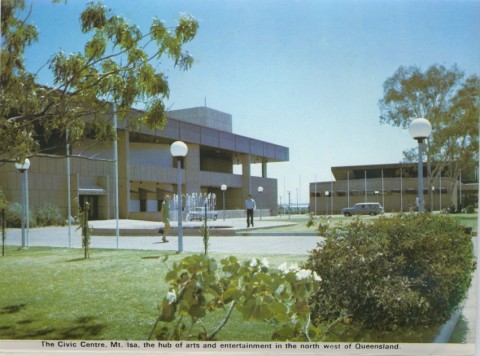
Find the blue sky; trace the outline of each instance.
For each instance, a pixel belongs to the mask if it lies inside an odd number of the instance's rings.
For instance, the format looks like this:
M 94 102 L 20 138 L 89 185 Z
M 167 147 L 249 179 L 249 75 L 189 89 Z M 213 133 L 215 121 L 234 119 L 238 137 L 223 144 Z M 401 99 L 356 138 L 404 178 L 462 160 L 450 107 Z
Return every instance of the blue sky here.
M 290 162 L 269 164 L 268 175 L 279 180 L 279 194 L 285 202 L 287 190 L 292 191 L 292 200 L 308 201 L 308 183 L 317 180 L 330 180 L 330 166 L 391 163 L 402 161 L 402 150 L 416 146 L 406 130 L 380 124 L 378 102 L 383 93 L 383 83 L 398 67 L 416 65 L 424 70 L 435 63 L 450 67 L 455 64 L 468 75 L 480 73 L 480 1 L 466 0 L 401 0 L 287 0 L 104 0 L 105 4 L 118 14 L 147 31 L 154 15 L 173 27 L 181 13 L 191 14 L 200 22 L 200 28 L 196 38 L 186 47 L 197 61 L 188 72 L 175 72 L 167 62 L 159 64 L 168 74 L 171 92 L 167 105 L 172 110 L 204 105 L 231 114 L 235 133 L 290 147 Z M 68 0 L 67 5 L 52 5 L 50 0 L 34 0 L 32 20 L 39 28 L 40 40 L 27 51 L 27 65 L 31 71 L 36 71 L 57 51 L 73 52 L 82 49 L 87 37 L 80 33 L 78 17 L 87 0 Z M 40 82 L 48 83 L 51 77 L 46 67 L 39 71 Z

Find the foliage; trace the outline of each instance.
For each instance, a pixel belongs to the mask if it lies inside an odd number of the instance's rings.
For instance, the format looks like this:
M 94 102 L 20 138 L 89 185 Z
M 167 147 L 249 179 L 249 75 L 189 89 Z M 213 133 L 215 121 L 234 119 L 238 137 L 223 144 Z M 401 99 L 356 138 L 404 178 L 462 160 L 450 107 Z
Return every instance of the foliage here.
M 1 219 L 2 239 L 2 256 L 5 256 L 5 252 L 6 234 L 6 224 L 5 211 L 8 203 L 6 198 L 0 186 L 0 215 Z
M 3 191 L 0 186 L 0 210 L 5 209 L 7 206 L 8 202 Z
M 321 331 L 310 323 L 310 310 L 307 299 L 317 291 L 320 278 L 312 271 L 301 269 L 295 265 L 289 267 L 284 263 L 277 269 L 270 269 L 266 260 L 259 261 L 255 258 L 241 263 L 233 255 L 218 261 L 205 255 L 194 255 L 183 258 L 179 263 L 174 263 L 165 278 L 170 285 L 170 290 L 159 305 L 160 313 L 152 329 L 149 339 L 154 335 L 161 340 L 195 339 L 200 340 L 214 340 L 216 335 L 226 324 L 235 308 L 242 316 L 244 320 L 259 320 L 271 324 L 275 330 L 271 336 L 272 340 L 283 340 L 304 341 L 318 338 Z M 224 310 L 226 313 L 224 318 L 214 330 L 208 330 L 201 320 L 209 314 Z
M 89 251 L 91 239 L 91 228 L 88 223 L 89 222 L 88 218 L 89 214 L 90 204 L 86 201 L 83 209 L 79 208 L 78 218 L 80 222 L 78 229 L 81 229 L 82 237 L 82 246 L 84 249 L 84 258 L 87 259 L 89 258 Z
M 35 214 L 36 218 L 36 226 L 65 226 L 65 219 L 62 215 L 58 207 L 54 205 L 48 204 L 44 204 L 37 209 Z
M 428 119 L 432 126 L 432 132 L 425 147 L 427 160 L 428 178 L 430 182 L 427 186 L 432 186 L 433 179 L 437 178 L 440 174 L 447 175 L 457 180 L 462 171 L 467 172 L 473 170 L 478 166 L 478 122 L 480 102 L 480 80 L 476 74 L 464 79 L 465 74 L 455 66 L 449 69 L 435 64 L 423 72 L 417 67 L 401 67 L 389 78 L 384 83 L 384 94 L 379 103 L 381 113 L 380 122 L 407 129 L 412 119 L 422 117 Z M 416 149 L 404 152 L 407 161 L 417 161 Z
M 29 227 L 58 226 L 65 226 L 65 219 L 61 214 L 58 207 L 54 205 L 48 204 L 44 204 L 39 207 L 33 211 L 29 209 Z M 21 203 L 15 202 L 8 205 L 6 211 L 6 224 L 8 227 L 19 228 L 21 227 L 21 218 L 22 208 Z
M 5 218 L 7 227 L 20 228 L 22 227 L 21 218 L 22 220 L 22 208 L 21 204 L 17 202 L 13 202 L 8 205 L 6 210 L 6 214 Z M 34 213 L 29 209 L 29 227 L 36 227 L 36 217 Z
M 448 320 L 453 312 L 465 297 L 470 285 L 475 266 L 472 240 L 455 220 L 446 215 L 407 214 L 388 218 L 383 218 L 367 223 L 357 218 L 350 223 L 333 228 L 319 247 L 311 252 L 306 267 L 317 272 L 323 278 L 319 290 L 311 300 L 312 320 L 316 325 L 344 318 L 350 324 L 341 326 L 351 332 L 372 329 L 378 331 L 391 331 L 400 328 L 415 328 L 438 325 Z
M 26 47 L 38 40 L 38 30 L 28 20 L 33 1 L 27 12 L 25 0 L 7 0 L 1 2 L 2 45 L 0 67 L 0 138 L 0 154 L 15 159 L 23 159 L 38 152 L 41 141 L 47 146 L 49 137 L 53 134 L 61 135 L 68 129 L 72 143 L 92 133 L 98 139 L 112 138 L 112 128 L 109 122 L 113 109 L 117 111 L 120 119 L 128 117 L 130 127 L 145 126 L 151 128 L 162 128 L 166 121 L 164 100 L 169 94 L 169 86 L 166 76 L 157 68 L 164 57 L 169 58 L 178 69 L 187 70 L 193 63 L 192 56 L 182 48 L 195 37 L 199 22 L 187 15 L 181 16 L 175 28 L 169 28 L 157 18 L 153 18 L 151 28 L 143 34 L 137 26 L 114 14 L 101 3 L 89 2 L 80 16 L 80 26 L 83 33 L 91 35 L 82 52 L 68 54 L 61 52 L 53 55 L 47 64 L 53 75 L 54 88 L 38 85 L 36 75 L 27 71 L 24 64 L 24 52 Z M 146 103 L 145 113 L 128 116 L 131 107 L 138 102 Z M 115 109 L 107 101 L 116 102 Z
M 203 237 L 204 250 L 204 254 L 206 255 L 208 254 L 209 238 L 209 231 L 207 225 L 207 219 L 205 218 L 201 226 L 200 227 L 200 232 Z
M 472 205 L 468 206 L 467 206 L 465 210 L 467 211 L 464 211 L 468 214 L 472 214 L 475 213 L 475 209 L 474 206 L 470 206 Z

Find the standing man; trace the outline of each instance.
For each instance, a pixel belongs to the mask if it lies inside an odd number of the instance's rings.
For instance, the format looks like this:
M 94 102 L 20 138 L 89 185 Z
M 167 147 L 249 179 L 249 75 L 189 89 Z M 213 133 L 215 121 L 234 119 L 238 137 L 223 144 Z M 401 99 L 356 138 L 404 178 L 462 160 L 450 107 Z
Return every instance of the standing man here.
M 165 195 L 165 199 L 162 203 L 160 214 L 162 222 L 164 223 L 162 242 L 167 242 L 169 241 L 166 239 L 166 235 L 167 236 L 171 226 L 170 225 L 169 217 L 170 213 L 170 199 L 171 199 L 169 195 Z
M 253 228 L 254 224 L 253 219 L 254 211 L 256 208 L 256 204 L 251 194 L 249 194 L 247 200 L 245 201 L 245 205 L 247 213 L 247 228 L 250 227 L 250 223 Z

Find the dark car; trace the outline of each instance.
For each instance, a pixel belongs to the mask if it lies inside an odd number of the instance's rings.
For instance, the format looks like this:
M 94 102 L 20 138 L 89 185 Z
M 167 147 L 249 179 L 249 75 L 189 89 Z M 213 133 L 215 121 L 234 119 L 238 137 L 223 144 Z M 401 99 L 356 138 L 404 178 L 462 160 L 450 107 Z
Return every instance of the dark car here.
M 384 208 L 378 203 L 372 203 L 366 202 L 364 203 L 360 203 L 356 204 L 352 207 L 347 208 L 343 208 L 341 211 L 345 216 L 360 215 L 369 215 L 373 216 L 379 214 L 383 214 L 384 212 Z

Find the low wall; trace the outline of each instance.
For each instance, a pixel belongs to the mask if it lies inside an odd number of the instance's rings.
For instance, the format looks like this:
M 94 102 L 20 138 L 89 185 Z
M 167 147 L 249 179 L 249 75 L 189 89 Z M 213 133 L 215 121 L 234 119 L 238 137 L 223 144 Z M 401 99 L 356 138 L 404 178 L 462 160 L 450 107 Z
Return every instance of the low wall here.
M 129 212 L 129 219 L 133 220 L 154 221 L 161 221 L 160 214 L 159 212 Z M 242 218 L 246 218 L 246 211 L 242 209 L 237 210 L 225 210 L 225 219 Z M 256 209 L 254 215 L 255 219 L 261 216 L 263 217 L 275 215 L 268 209 Z M 216 210 L 218 214 L 218 218 L 219 220 L 223 219 L 223 210 Z M 176 222 L 176 217 L 175 212 L 171 212 L 171 220 Z M 185 221 L 185 215 L 184 218 Z

